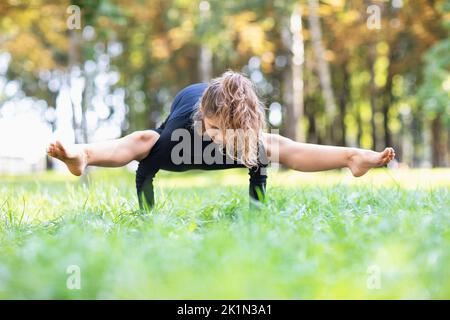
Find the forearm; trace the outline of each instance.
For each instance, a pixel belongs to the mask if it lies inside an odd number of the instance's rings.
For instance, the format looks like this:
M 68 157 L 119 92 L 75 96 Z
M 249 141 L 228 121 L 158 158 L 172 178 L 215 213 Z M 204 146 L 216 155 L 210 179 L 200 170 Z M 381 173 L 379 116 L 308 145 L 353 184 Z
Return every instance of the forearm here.
M 137 193 L 139 205 L 140 210 L 150 209 L 154 207 L 154 194 L 153 181 L 153 177 L 147 177 L 142 184 L 142 186 L 137 186 Z
M 267 169 L 265 165 L 259 165 L 256 169 L 256 167 L 249 170 L 249 177 L 250 175 L 249 183 L 249 192 L 250 208 L 253 208 L 255 204 L 260 204 L 266 202 L 266 186 L 267 178 L 266 169 Z
M 149 156 L 141 161 L 140 160 L 136 173 L 136 188 L 139 204 L 140 209 L 151 208 L 154 206 L 154 195 L 153 180 L 155 176 L 159 169 L 154 166 L 155 162 L 153 156 Z
M 260 202 L 264 202 L 265 201 L 266 193 L 266 183 L 262 183 L 264 184 L 255 185 L 251 184 L 249 187 L 249 195 L 251 199 L 252 200 Z

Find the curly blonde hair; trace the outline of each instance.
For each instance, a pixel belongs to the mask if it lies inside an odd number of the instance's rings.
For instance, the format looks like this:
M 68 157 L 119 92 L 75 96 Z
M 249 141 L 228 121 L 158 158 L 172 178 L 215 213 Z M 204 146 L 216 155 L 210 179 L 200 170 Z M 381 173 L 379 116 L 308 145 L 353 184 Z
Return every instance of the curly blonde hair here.
M 262 131 L 266 129 L 265 109 L 263 104 L 258 96 L 254 84 L 244 75 L 238 72 L 228 70 L 219 77 L 212 79 L 202 96 L 198 107 L 193 115 L 194 124 L 197 121 L 202 121 L 202 125 L 196 127 L 200 135 L 204 135 L 205 129 L 203 121 L 204 117 L 217 119 L 218 126 L 222 133 L 223 143 L 227 154 L 231 159 L 239 161 L 247 167 L 258 167 L 258 150 L 260 146 L 259 142 Z

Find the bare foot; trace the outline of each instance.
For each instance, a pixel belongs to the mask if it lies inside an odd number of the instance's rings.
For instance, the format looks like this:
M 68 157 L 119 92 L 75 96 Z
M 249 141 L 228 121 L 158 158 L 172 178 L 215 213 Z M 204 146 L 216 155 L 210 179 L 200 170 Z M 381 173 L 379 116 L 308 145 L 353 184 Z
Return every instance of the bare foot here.
M 378 152 L 367 150 L 356 149 L 354 153 L 350 157 L 348 166 L 352 173 L 354 177 L 359 177 L 365 174 L 369 170 L 375 167 L 379 167 L 388 164 L 395 156 L 395 152 L 393 148 L 387 147 L 382 152 Z
M 81 146 L 77 145 L 68 145 L 64 146 L 59 140 L 55 142 L 50 144 L 47 149 L 47 154 L 53 157 L 62 161 L 66 164 L 68 168 L 71 173 L 77 176 L 81 176 L 83 173 L 87 165 L 87 154 Z

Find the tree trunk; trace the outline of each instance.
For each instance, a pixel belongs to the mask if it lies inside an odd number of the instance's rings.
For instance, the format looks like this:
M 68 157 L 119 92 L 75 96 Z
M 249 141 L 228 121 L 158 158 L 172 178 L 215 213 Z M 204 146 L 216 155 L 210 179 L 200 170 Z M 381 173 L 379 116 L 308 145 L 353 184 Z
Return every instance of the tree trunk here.
M 331 127 L 333 124 L 336 111 L 336 106 L 333 92 L 329 66 L 325 56 L 325 49 L 322 42 L 322 34 L 319 17 L 317 12 L 318 8 L 318 0 L 309 0 L 309 25 L 311 34 L 311 38 L 314 51 L 317 58 L 317 66 L 319 78 L 325 103 L 326 117 L 326 122 L 329 128 L 327 129 L 328 133 L 327 142 L 330 143 L 333 141 L 333 131 Z
M 71 85 L 72 87 L 71 80 L 71 72 L 75 66 L 80 66 L 80 42 L 79 35 L 78 31 L 74 29 L 69 29 L 69 50 L 68 54 L 69 58 L 68 71 L 66 80 L 70 91 Z M 74 143 L 81 143 L 79 136 L 79 127 L 78 123 L 76 119 L 76 108 L 74 102 L 70 99 L 72 110 L 72 123 L 74 134 Z
M 357 131 L 357 136 L 356 141 L 357 143 L 357 147 L 361 147 L 362 134 L 363 134 L 361 113 L 359 104 L 358 104 L 356 109 L 356 113 Z
M 340 142 L 339 140 L 341 146 L 346 146 L 346 134 L 345 117 L 347 110 L 347 104 L 349 100 L 350 92 L 350 86 L 349 79 L 350 81 L 350 76 L 347 69 L 348 62 L 346 60 L 342 66 L 342 85 L 338 100 L 340 113 L 339 118 L 340 130 L 341 128 Z
M 304 43 L 302 31 L 302 14 L 301 7 L 297 6 L 293 11 L 290 20 L 290 28 L 285 27 L 282 32 L 282 39 L 285 45 L 289 50 L 291 59 L 288 59 L 288 64 L 283 73 L 283 100 L 286 107 L 285 115 L 284 119 L 285 125 L 284 135 L 296 141 L 304 141 L 304 134 L 301 125 L 304 114 L 304 104 L 303 100 L 304 96 L 303 70 L 304 56 Z
M 304 134 L 301 122 L 304 116 L 304 88 L 303 75 L 304 53 L 304 44 L 302 22 L 302 11 L 300 6 L 295 7 L 291 16 L 290 29 L 292 36 L 292 44 L 291 51 L 293 55 L 291 67 L 292 71 L 292 89 L 293 93 L 292 98 L 292 116 L 295 120 L 296 131 L 295 140 L 304 142 Z
M 82 95 L 82 112 L 81 127 L 81 131 L 82 143 L 89 143 L 87 121 L 86 117 L 88 106 L 89 108 L 90 101 L 92 97 L 93 85 L 94 87 L 93 79 L 93 75 L 85 72 L 84 71 L 85 85 Z
M 199 62 L 199 78 L 201 82 L 208 82 L 211 80 L 212 76 L 212 60 L 213 56 L 212 52 L 208 46 L 204 44 L 203 43 L 200 47 Z
M 432 167 L 438 167 L 445 166 L 445 161 L 446 153 L 445 155 L 446 144 L 443 138 L 442 118 L 443 114 L 438 114 L 432 121 L 431 125 L 432 137 Z
M 450 166 L 450 126 L 448 126 L 447 129 L 446 136 L 447 140 L 446 157 L 446 166 Z
M 296 113 L 294 109 L 293 101 L 292 82 L 292 73 L 290 67 L 290 63 L 288 63 L 288 67 L 283 71 L 283 80 L 282 85 L 283 83 L 282 97 L 285 107 L 285 113 L 283 118 L 284 122 L 283 131 L 283 135 L 291 139 L 296 140 L 297 138 L 297 119 L 294 118 Z
M 306 141 L 309 143 L 318 143 L 318 136 L 316 122 L 316 118 L 314 112 L 307 112 L 308 123 L 309 123 L 307 139 Z
M 378 145 L 377 136 L 376 124 L 375 120 L 375 116 L 377 112 L 376 98 L 377 96 L 377 90 L 375 82 L 375 67 L 376 51 L 375 44 L 370 44 L 369 53 L 368 57 L 369 61 L 370 78 L 369 91 L 370 97 L 369 97 L 372 115 L 370 121 L 371 125 L 372 145 L 372 150 L 376 150 Z
M 156 115 L 163 109 L 160 103 L 157 99 L 157 88 L 153 89 L 151 85 L 151 81 L 152 67 L 150 63 L 146 63 L 144 69 L 145 74 L 143 78 L 142 85 L 142 89 L 144 93 L 144 98 L 146 111 L 145 112 L 146 116 L 145 127 L 146 129 L 153 128 L 157 127 L 157 119 Z
M 384 96 L 382 108 L 383 120 L 384 138 L 384 142 L 385 146 L 393 146 L 392 136 L 389 127 L 389 110 L 391 105 L 393 101 L 392 89 L 393 83 L 393 76 L 394 76 L 392 68 L 392 64 L 394 63 L 394 59 L 393 48 L 391 48 L 391 52 L 389 56 L 389 64 L 387 77 L 386 82 L 384 89 Z
M 206 43 L 201 43 L 200 48 L 198 66 L 198 77 L 201 82 L 208 82 L 211 80 L 213 72 L 213 52 Z M 211 18 L 211 14 L 209 6 L 202 7 L 201 5 L 200 10 L 200 24 L 206 27 L 210 23 L 209 19 Z
M 425 161 L 426 155 L 425 150 L 424 143 L 426 143 L 424 137 L 424 124 L 423 119 L 425 118 L 422 110 L 419 110 L 414 113 L 412 111 L 411 127 L 413 151 L 412 158 L 412 166 L 415 167 L 419 166 Z M 393 140 L 393 145 L 390 145 L 395 149 L 399 148 L 398 147 Z

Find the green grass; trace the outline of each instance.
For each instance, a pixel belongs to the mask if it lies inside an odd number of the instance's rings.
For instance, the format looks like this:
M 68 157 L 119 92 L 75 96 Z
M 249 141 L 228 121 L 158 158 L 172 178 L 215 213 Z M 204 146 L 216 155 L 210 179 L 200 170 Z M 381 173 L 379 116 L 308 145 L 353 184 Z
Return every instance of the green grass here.
M 270 172 L 268 188 L 269 202 L 261 211 L 250 211 L 248 205 L 248 176 L 244 170 L 236 169 L 210 172 L 160 173 L 155 180 L 157 205 L 152 212 L 138 213 L 133 174 L 117 169 L 92 171 L 88 181 L 83 183 L 76 178 L 50 173 L 21 177 L 0 177 L 0 299 L 96 298 L 181 299 L 244 299 L 389 298 L 433 298 L 450 299 L 450 196 L 450 170 L 375 170 L 362 178 L 354 179 L 347 171 L 322 173 Z M 81 274 L 81 290 L 68 290 L 66 283 L 69 276 L 66 269 L 72 265 L 79 266 Z M 376 275 L 373 268 L 379 272 L 379 290 L 366 286 Z

